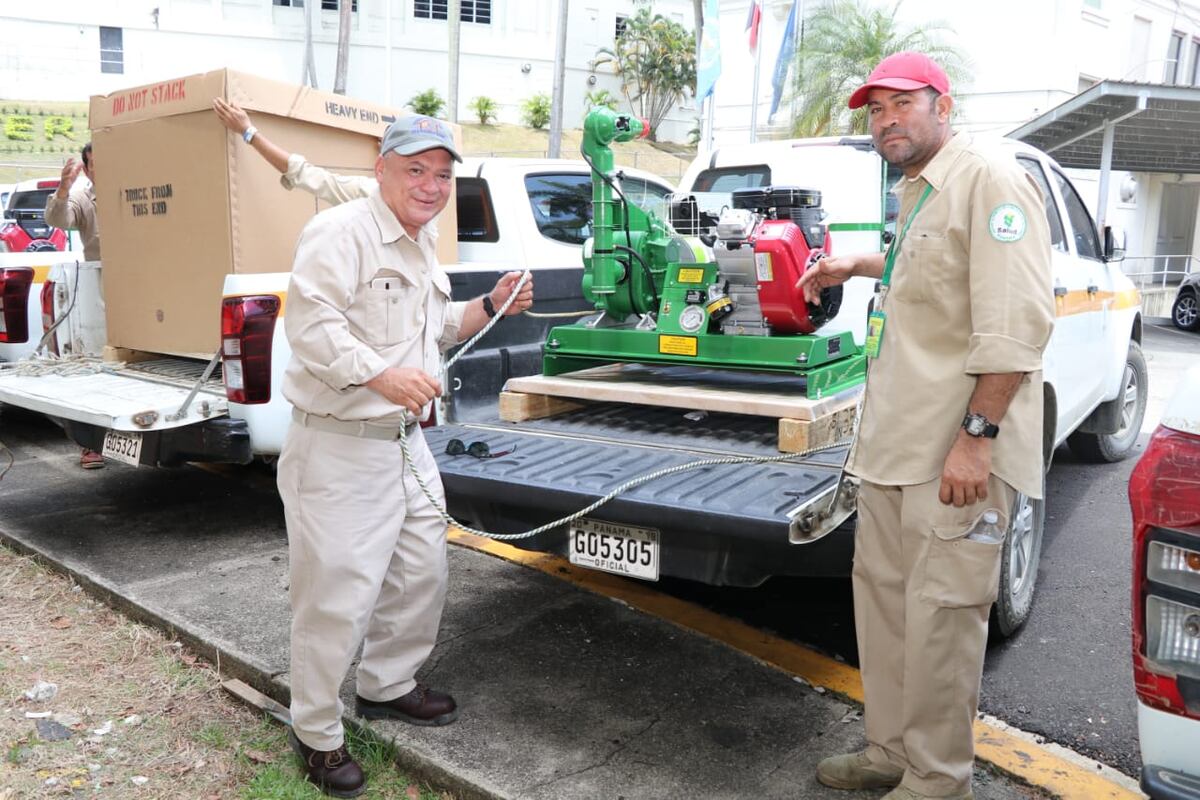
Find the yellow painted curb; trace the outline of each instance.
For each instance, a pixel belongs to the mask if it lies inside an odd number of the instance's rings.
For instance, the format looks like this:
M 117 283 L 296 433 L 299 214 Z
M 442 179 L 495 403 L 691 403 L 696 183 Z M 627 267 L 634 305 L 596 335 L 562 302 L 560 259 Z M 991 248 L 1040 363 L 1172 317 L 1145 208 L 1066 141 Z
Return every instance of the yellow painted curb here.
M 451 528 L 449 542 L 536 569 L 586 589 L 624 601 L 635 608 L 727 644 L 778 669 L 797 676 L 861 705 L 864 700 L 858 670 L 794 643 L 783 640 L 680 599 L 666 596 L 644 585 L 601 572 L 578 568 L 558 556 L 521 550 L 510 545 Z M 1141 795 L 984 721 L 975 722 L 976 757 L 1002 771 L 1065 800 L 1143 800 Z

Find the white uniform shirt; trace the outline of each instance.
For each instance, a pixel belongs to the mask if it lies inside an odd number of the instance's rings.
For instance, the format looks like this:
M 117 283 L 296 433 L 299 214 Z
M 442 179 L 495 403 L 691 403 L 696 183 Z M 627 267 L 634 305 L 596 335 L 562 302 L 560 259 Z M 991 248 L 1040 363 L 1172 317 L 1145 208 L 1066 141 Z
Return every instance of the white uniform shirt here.
M 450 284 L 446 272 L 436 261 L 436 221 L 423 226 L 415 239 L 408 235 L 375 188 L 364 197 L 317 214 L 304 229 L 298 242 L 285 309 L 285 329 L 293 351 L 283 382 L 283 394 L 300 411 L 344 420 L 402 423 L 405 411 L 363 384 L 389 367 L 415 367 L 437 378 L 441 368 L 440 353 L 457 344 L 466 302 L 450 302 Z

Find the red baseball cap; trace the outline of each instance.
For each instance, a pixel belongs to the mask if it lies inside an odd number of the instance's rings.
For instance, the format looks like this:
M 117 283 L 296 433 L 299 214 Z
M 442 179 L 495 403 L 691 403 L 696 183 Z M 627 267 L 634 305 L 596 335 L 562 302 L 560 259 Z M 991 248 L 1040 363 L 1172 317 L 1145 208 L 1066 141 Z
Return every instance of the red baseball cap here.
M 909 91 L 931 86 L 941 94 L 949 94 L 950 86 L 949 79 L 943 69 L 927 55 L 915 52 L 898 52 L 882 60 L 870 74 L 866 83 L 857 89 L 849 98 L 848 105 L 849 109 L 857 109 L 866 104 L 868 93 L 875 88 L 883 88 L 901 91 Z

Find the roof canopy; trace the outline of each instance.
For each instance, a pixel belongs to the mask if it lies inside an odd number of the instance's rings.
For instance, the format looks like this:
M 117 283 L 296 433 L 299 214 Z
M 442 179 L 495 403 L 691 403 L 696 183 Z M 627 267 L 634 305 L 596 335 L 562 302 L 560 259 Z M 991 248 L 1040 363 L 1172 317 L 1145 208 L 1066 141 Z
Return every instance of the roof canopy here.
M 1101 169 L 1105 128 L 1110 126 L 1112 135 L 1111 169 L 1135 172 L 1200 173 L 1200 87 L 1175 86 L 1114 81 L 1103 81 L 1007 134 L 1049 153 L 1062 166 L 1091 169 Z

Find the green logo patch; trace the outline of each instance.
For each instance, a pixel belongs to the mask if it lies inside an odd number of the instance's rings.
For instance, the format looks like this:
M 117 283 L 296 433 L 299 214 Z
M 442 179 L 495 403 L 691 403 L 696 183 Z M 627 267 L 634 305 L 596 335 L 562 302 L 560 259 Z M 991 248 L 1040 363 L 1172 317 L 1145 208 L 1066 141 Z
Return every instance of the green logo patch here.
M 989 220 L 989 231 L 993 238 L 1002 242 L 1014 242 L 1019 240 L 1024 236 L 1027 229 L 1027 219 L 1021 208 L 1011 203 L 1006 203 L 998 206 L 992 211 Z

